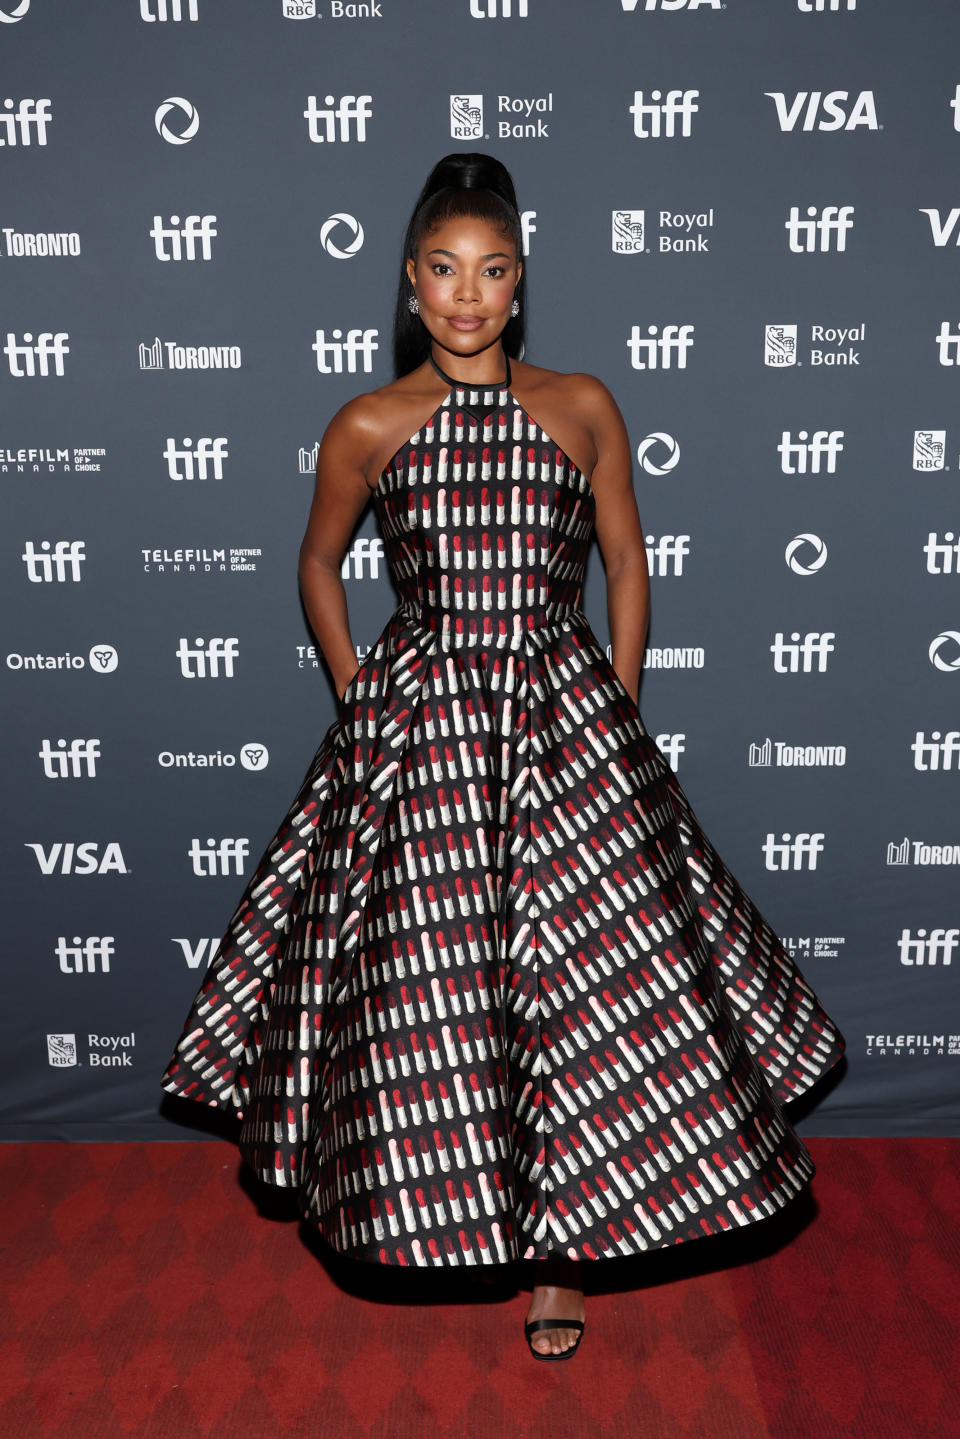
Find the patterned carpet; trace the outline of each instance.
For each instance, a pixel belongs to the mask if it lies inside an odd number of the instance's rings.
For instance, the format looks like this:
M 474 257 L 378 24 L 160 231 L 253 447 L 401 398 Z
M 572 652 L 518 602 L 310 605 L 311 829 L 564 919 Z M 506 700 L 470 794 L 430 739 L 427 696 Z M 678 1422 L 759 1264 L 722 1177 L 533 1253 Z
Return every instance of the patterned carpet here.
M 818 1170 L 811 1187 L 781 1215 L 736 1234 L 705 1238 L 633 1260 L 601 1261 L 587 1269 L 587 1330 L 576 1358 L 565 1364 L 544 1365 L 530 1357 L 521 1334 L 529 1290 L 509 1287 L 489 1291 L 448 1272 L 405 1271 L 337 1259 L 284 1208 L 285 1197 L 244 1176 L 233 1147 L 220 1141 L 141 1144 L 10 1144 L 0 1147 L 0 1181 L 6 1236 L 0 1359 L 0 1432 L 8 1439 L 288 1439 L 578 1439 L 599 1434 L 604 1439 L 946 1439 L 960 1434 L 960 1287 L 960 1139 L 867 1139 L 808 1139 Z M 530 1283 L 526 1265 L 512 1271 L 521 1286 Z

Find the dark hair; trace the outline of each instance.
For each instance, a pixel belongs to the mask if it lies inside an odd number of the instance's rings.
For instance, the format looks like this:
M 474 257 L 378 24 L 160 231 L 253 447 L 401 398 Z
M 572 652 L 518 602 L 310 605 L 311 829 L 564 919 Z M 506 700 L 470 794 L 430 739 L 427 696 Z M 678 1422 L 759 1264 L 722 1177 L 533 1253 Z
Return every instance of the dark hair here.
M 416 202 L 404 235 L 394 326 L 394 367 L 397 378 L 410 372 L 426 359 L 430 351 L 430 336 L 419 317 L 409 312 L 408 301 L 414 291 L 406 271 L 406 258 L 415 258 L 421 237 L 452 218 L 470 216 L 486 220 L 505 231 L 514 242 L 518 259 L 522 258 L 522 229 L 513 181 L 506 167 L 492 156 L 477 152 L 456 152 L 443 157 L 432 169 Z M 515 293 L 521 307 L 518 316 L 509 318 L 500 337 L 504 351 L 515 359 L 522 353 L 525 335 L 526 263 Z

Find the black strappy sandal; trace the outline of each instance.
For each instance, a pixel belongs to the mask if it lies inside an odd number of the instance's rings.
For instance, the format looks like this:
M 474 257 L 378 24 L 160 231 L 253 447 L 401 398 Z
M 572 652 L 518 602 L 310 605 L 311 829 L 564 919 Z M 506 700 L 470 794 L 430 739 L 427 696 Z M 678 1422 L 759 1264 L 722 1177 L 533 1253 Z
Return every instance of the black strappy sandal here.
M 560 1318 L 542 1318 L 524 1323 L 524 1332 L 531 1352 L 536 1359 L 556 1361 L 569 1359 L 576 1353 L 581 1341 L 586 1321 Z M 533 1347 L 532 1336 L 537 1331 L 558 1328 L 572 1328 L 579 1331 L 577 1341 L 559 1354 L 540 1352 Z

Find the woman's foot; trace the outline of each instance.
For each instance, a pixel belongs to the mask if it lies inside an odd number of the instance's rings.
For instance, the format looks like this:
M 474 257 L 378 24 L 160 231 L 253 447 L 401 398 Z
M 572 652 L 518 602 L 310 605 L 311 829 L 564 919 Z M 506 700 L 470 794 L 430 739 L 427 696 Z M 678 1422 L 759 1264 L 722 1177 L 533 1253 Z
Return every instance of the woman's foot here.
M 538 1319 L 560 1318 L 586 1320 L 579 1260 L 557 1255 L 545 1259 L 533 1261 L 534 1285 L 526 1322 Z M 554 1329 L 541 1329 L 530 1336 L 530 1345 L 541 1354 L 562 1353 L 579 1341 L 581 1331 L 561 1326 Z

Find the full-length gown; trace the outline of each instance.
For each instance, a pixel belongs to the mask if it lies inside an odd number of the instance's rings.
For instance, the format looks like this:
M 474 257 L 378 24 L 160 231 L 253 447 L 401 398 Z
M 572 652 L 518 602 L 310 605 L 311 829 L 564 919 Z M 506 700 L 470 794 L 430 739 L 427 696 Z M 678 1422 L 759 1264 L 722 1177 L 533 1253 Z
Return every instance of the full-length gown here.
M 580 605 L 596 504 L 589 481 L 504 384 L 480 391 L 456 383 L 384 469 L 375 491 L 376 513 L 399 603 L 352 680 L 284 820 L 256 867 L 202 982 L 161 1082 L 166 1091 L 238 1115 L 240 1152 L 262 1181 L 296 1189 L 301 1212 L 339 1253 L 386 1264 L 459 1267 L 564 1253 L 586 1259 L 631 1255 L 771 1217 L 814 1176 L 814 1160 L 783 1112 L 841 1057 L 846 1043 L 792 958 L 706 838 L 678 781 L 596 638 Z

